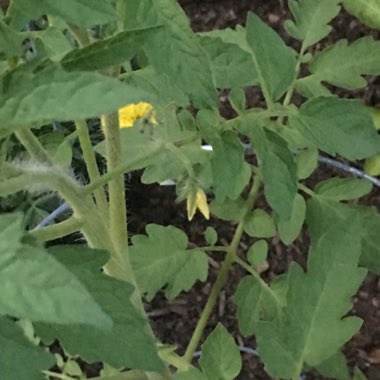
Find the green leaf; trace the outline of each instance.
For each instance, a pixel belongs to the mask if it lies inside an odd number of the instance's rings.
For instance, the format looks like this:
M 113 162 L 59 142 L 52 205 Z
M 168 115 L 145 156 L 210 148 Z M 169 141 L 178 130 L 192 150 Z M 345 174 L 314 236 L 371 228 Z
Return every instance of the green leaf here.
M 32 36 L 42 41 L 44 46 L 46 55 L 54 62 L 58 62 L 62 59 L 65 54 L 69 52 L 72 48 L 69 41 L 65 36 L 63 31 L 56 27 L 51 26 L 41 31 L 30 32 Z
M 237 44 L 224 41 L 220 36 L 220 30 L 201 34 L 200 35 L 200 40 L 203 48 L 207 53 L 210 60 L 212 73 L 216 87 L 223 89 L 224 88 L 231 88 L 258 84 L 258 79 L 254 64 L 250 53 L 244 50 Z M 231 29 L 227 29 L 222 31 L 225 34 L 230 33 L 234 36 L 237 32 Z
M 218 235 L 215 229 L 214 228 L 209 226 L 210 227 L 207 227 L 204 234 L 205 236 L 205 238 L 208 244 L 211 246 L 215 245 L 218 239 Z
M 170 179 L 174 180 L 184 175 L 187 170 L 183 161 L 179 159 L 175 153 L 166 150 L 164 153 L 157 156 L 145 170 L 141 179 L 142 183 L 149 184 L 157 182 L 161 182 Z M 192 143 L 178 148 L 179 152 L 183 155 L 194 165 L 203 166 L 208 164 L 209 156 L 209 152 L 202 149 L 200 143 Z M 127 148 L 123 150 L 130 156 L 130 152 Z M 129 144 L 133 144 L 134 141 L 129 141 Z
M 351 378 L 347 364 L 347 361 L 344 355 L 341 351 L 337 351 L 334 355 L 329 358 L 318 365 L 316 368 L 317 371 L 324 376 L 338 380 L 348 380 Z
M 289 220 L 284 220 L 279 216 L 277 219 L 278 229 L 281 240 L 287 245 L 289 245 L 297 238 L 300 233 L 305 219 L 306 211 L 306 204 L 304 198 L 299 194 L 297 194 L 294 200 L 293 208 L 291 216 Z
M 380 214 L 370 207 L 357 206 L 345 204 L 323 199 L 318 197 L 307 202 L 307 222 L 312 240 L 315 241 L 320 238 L 324 230 L 338 221 L 343 223 L 351 220 L 360 219 L 361 229 L 356 232 L 357 239 L 361 240 L 362 248 L 362 252 L 360 260 L 360 264 L 373 273 L 380 274 L 380 236 L 378 232 L 380 225 Z
M 314 96 L 325 95 L 326 88 L 320 82 L 327 82 L 335 86 L 341 87 L 350 90 L 358 89 L 367 86 L 367 81 L 362 75 L 380 75 L 380 65 L 379 60 L 375 58 L 380 54 L 380 41 L 376 41 L 371 37 L 363 37 L 348 45 L 347 40 L 343 40 L 317 54 L 309 64 L 309 68 L 311 75 L 297 81 L 297 89 L 300 86 L 302 94 L 308 97 L 311 95 L 302 91 L 302 86 L 307 86 L 313 89 Z
M 53 132 L 43 135 L 39 137 L 40 142 L 47 151 L 54 162 L 62 166 L 66 167 L 70 167 L 72 159 L 72 151 L 70 143 L 68 142 L 63 133 L 57 131 L 53 131 Z
M 171 80 L 178 82 L 178 87 L 184 90 L 196 107 L 203 108 L 208 108 L 216 106 L 217 95 L 214 85 L 208 57 L 201 47 L 199 39 L 191 29 L 188 18 L 176 0 L 129 0 L 126 23 L 130 29 L 137 29 L 159 24 L 166 25 L 162 33 L 157 33 L 149 39 L 143 48 L 151 64 L 158 73 L 166 73 Z
M 245 162 L 245 155 L 244 148 L 235 133 L 231 132 L 226 132 L 213 142 L 213 153 L 211 159 L 215 197 L 218 202 L 222 202 L 228 197 L 232 199 L 236 199 L 244 189 L 251 177 L 251 170 L 249 164 Z
M 297 177 L 300 179 L 305 179 L 309 177 L 314 171 L 317 168 L 318 164 L 318 150 L 315 148 L 307 148 L 297 155 L 296 161 L 297 163 Z
M 366 25 L 372 28 L 380 29 L 380 0 L 343 0 L 343 5 L 346 10 L 350 13 L 356 17 Z
M 275 224 L 272 217 L 265 212 L 264 210 L 260 209 L 255 209 L 254 211 L 247 215 L 244 225 L 244 229 L 246 233 L 253 237 L 264 238 L 268 238 L 273 237 L 276 233 L 276 229 Z
M 57 120 L 62 121 L 69 121 L 75 119 L 84 119 L 115 111 L 116 109 L 129 103 L 134 103 L 145 100 L 149 100 L 147 94 L 137 88 L 123 84 L 117 80 L 96 73 L 82 72 L 65 72 L 57 66 L 52 66 L 47 69 L 41 71 L 34 75 L 22 72 L 6 75 L 1 78 L 0 87 L 3 86 L 3 90 L 0 96 L 0 123 L 3 128 L 35 124 L 39 125 Z
M 114 327 L 110 330 L 102 330 L 86 325 L 63 326 L 56 324 L 47 324 L 39 323 L 35 325 L 37 334 L 44 342 L 49 344 L 57 338 L 66 352 L 73 356 L 77 355 L 87 362 L 104 362 L 116 368 L 125 368 L 142 369 L 150 371 L 163 371 L 163 365 L 158 356 L 153 338 L 147 333 L 146 322 L 131 303 L 130 298 L 134 290 L 130 284 L 113 278 L 102 273 L 101 268 L 108 260 L 108 256 L 105 252 L 90 249 L 83 246 L 58 246 L 49 250 L 51 255 L 58 260 L 81 280 L 91 295 L 96 300 L 112 319 Z M 77 311 L 81 311 L 80 305 Z
M 22 52 L 22 45 L 23 37 L 19 34 L 18 34 L 6 24 L 0 21 L 0 58 L 10 58 L 19 57 Z
M 20 318 L 26 318 L 32 321 L 41 321 L 68 324 L 79 323 L 88 324 L 102 328 L 109 328 L 113 325 L 110 317 L 104 313 L 101 307 L 93 298 L 79 280 L 68 270 L 41 248 L 26 245 L 22 242 L 23 232 L 21 228 L 23 218 L 18 214 L 1 215 L 1 219 L 0 252 L 0 286 L 2 290 L 0 298 L 0 314 L 14 316 Z
M 7 14 L 10 18 L 11 26 L 21 29 L 26 23 L 32 19 L 37 19 L 44 15 L 49 15 L 56 16 L 79 27 L 87 28 L 95 25 L 108 23 L 116 20 L 117 16 L 115 9 L 111 2 L 100 0 L 67 0 L 64 2 L 58 2 L 54 0 L 12 0 L 8 9 Z
M 213 331 L 207 338 L 205 342 L 202 346 L 202 355 L 200 359 L 200 364 L 204 372 L 209 380 L 232 380 L 240 373 L 242 366 L 241 356 L 237 345 L 232 337 L 220 322 Z
M 163 73 L 158 74 L 152 67 L 149 66 L 143 69 L 131 72 L 125 82 L 140 89 L 152 94 L 163 103 L 168 104 L 172 103 L 182 107 L 186 107 L 190 105 L 190 102 L 188 97 L 182 89 L 178 86 L 176 82 L 171 80 L 167 74 Z
M 194 367 L 193 367 L 188 370 L 189 371 L 183 372 L 177 372 L 174 377 L 175 380 L 207 380 L 206 376 L 200 371 Z
M 146 293 L 148 299 L 153 298 L 157 291 L 166 285 L 166 296 L 171 299 L 176 297 L 180 292 L 184 290 L 188 291 L 198 279 L 202 281 L 206 280 L 208 269 L 208 261 L 207 256 L 203 251 L 197 250 L 187 251 L 188 241 L 187 237 L 183 231 L 171 226 L 165 227 L 153 224 L 150 224 L 146 226 L 147 235 L 137 235 L 132 238 L 132 245 L 130 249 L 131 261 L 139 288 L 142 293 Z
M 368 174 L 372 176 L 379 176 L 380 174 L 380 155 L 375 155 L 377 156 L 373 156 L 366 159 L 364 165 L 364 171 Z
M 87 71 L 92 70 L 100 70 L 121 64 L 132 59 L 143 47 L 145 43 L 155 35 L 161 33 L 163 28 L 160 26 L 153 26 L 142 29 L 122 31 L 116 35 L 106 39 L 95 42 L 83 48 L 74 50 L 68 53 L 62 60 L 62 64 L 63 68 L 69 71 L 83 70 Z
M 242 113 L 245 111 L 246 107 L 246 96 L 244 90 L 241 88 L 232 88 L 229 95 L 228 99 L 231 105 L 238 114 Z
M 354 371 L 354 375 L 353 380 L 367 380 L 367 378 L 363 372 L 357 367 L 355 367 Z
M 252 55 L 261 85 L 264 91 L 267 92 L 272 100 L 277 100 L 284 94 L 294 79 L 296 63 L 296 58 L 292 49 L 285 45 L 284 41 L 272 29 L 253 13 L 249 13 L 246 26 L 248 43 L 251 48 Z
M 299 40 L 303 41 L 303 45 L 304 49 L 318 42 L 325 37 L 331 32 L 332 28 L 329 24 L 332 19 L 336 17 L 340 10 L 339 4 L 342 0 L 289 0 L 289 7 L 294 17 L 294 21 L 288 19 L 285 24 L 286 31 L 293 37 Z
M 279 300 L 270 288 L 253 276 L 245 276 L 240 281 L 234 297 L 234 301 L 237 307 L 237 317 L 239 324 L 239 329 L 243 336 L 247 337 L 253 335 L 256 331 L 260 319 L 271 320 L 281 315 L 281 305 Z
M 252 128 L 251 133 L 255 150 L 257 154 L 263 178 L 265 195 L 268 202 L 275 212 L 284 219 L 290 219 L 292 212 L 294 199 L 297 192 L 297 187 L 296 166 L 293 157 L 284 139 L 274 132 L 258 126 L 256 128 Z
M 350 160 L 367 158 L 380 152 L 380 138 L 375 129 L 370 115 L 364 106 L 360 102 L 332 97 L 322 97 L 309 100 L 302 106 L 299 113 L 291 116 L 289 120 L 290 125 L 298 129 L 301 134 L 320 149 L 332 155 L 338 154 Z
M 223 202 L 218 202 L 214 200 L 210 203 L 209 208 L 212 214 L 223 220 L 230 221 L 238 221 L 242 214 L 242 212 L 245 208 L 245 201 L 240 197 L 235 200 L 227 199 Z
M 349 224 L 337 221 L 327 229 L 317 241 L 313 241 L 309 255 L 306 274 L 297 264 L 293 265 L 289 274 L 289 286 L 287 296 L 287 306 L 285 310 L 285 318 L 278 319 L 274 322 L 260 322 L 256 332 L 259 354 L 263 360 L 267 371 L 274 377 L 289 378 L 296 378 L 300 373 L 304 363 L 312 366 L 316 366 L 331 356 L 359 330 L 362 321 L 356 317 L 344 317 L 352 306 L 350 299 L 357 290 L 367 271 L 357 267 L 360 254 L 360 243 L 356 235 L 361 226 L 359 219 L 352 219 Z
M 250 247 L 247 253 L 247 258 L 251 265 L 256 266 L 261 265 L 267 259 L 268 251 L 268 243 L 264 240 L 258 240 Z
M 314 189 L 315 193 L 327 199 L 338 201 L 354 199 L 359 198 L 371 192 L 373 186 L 371 182 L 367 180 L 363 179 L 353 178 L 332 178 L 318 183 Z
M 9 319 L 4 317 L 0 317 L 0 339 L 1 353 L 0 358 L 1 376 L 3 380 L 42 380 L 47 378 L 42 373 L 43 370 L 48 370 L 55 362 L 54 357 L 40 347 L 33 345 L 25 336 L 20 328 L 14 322 Z

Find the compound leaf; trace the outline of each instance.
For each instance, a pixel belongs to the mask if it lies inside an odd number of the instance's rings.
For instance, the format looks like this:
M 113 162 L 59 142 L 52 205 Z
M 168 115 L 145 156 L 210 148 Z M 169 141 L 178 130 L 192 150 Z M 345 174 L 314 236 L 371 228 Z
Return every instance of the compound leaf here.
M 168 298 L 173 298 L 184 290 L 188 291 L 198 279 L 202 281 L 206 280 L 208 269 L 208 263 L 207 256 L 203 251 L 197 250 L 187 251 L 188 241 L 187 237 L 183 231 L 171 226 L 166 227 L 153 224 L 149 224 L 146 228 L 147 235 L 137 235 L 132 238 L 132 245 L 130 249 L 131 261 L 139 288 L 149 299 L 153 298 L 158 290 L 167 285 L 166 294 Z
M 332 28 L 328 23 L 339 13 L 340 9 L 339 4 L 342 0 L 289 0 L 289 7 L 294 17 L 294 21 L 288 19 L 285 23 L 285 28 L 290 35 L 295 38 L 303 41 L 303 46 L 305 49 L 321 40 L 331 32 Z
M 116 35 L 106 39 L 95 42 L 83 48 L 74 50 L 68 53 L 62 60 L 62 65 L 67 71 L 84 70 L 99 70 L 118 65 L 130 60 L 141 50 L 145 43 L 163 28 L 159 26 L 153 26 L 142 29 L 130 30 L 121 32 Z
M 258 84 L 257 74 L 255 68 L 251 55 L 237 44 L 223 41 L 223 39 L 219 37 L 221 31 L 215 31 L 216 33 L 212 32 L 200 34 L 200 39 L 202 47 L 204 48 L 208 55 L 211 63 L 211 67 L 216 87 L 221 88 L 228 88 L 239 87 Z M 231 29 L 228 29 L 223 31 L 226 33 L 236 34 L 237 32 Z
M 55 364 L 54 357 L 40 347 L 33 345 L 26 337 L 21 329 L 15 323 L 9 319 L 4 317 L 0 317 L 0 339 L 1 353 L 0 357 L 1 377 L 4 380 L 43 380 L 47 378 L 42 373 L 43 370 L 47 370 Z
M 242 362 L 239 350 L 233 338 L 221 323 L 219 323 L 212 333 L 207 338 L 205 342 L 202 346 L 202 355 L 200 361 L 201 366 L 203 371 L 209 380 L 232 380 L 239 374 L 242 366 Z
M 228 197 L 235 200 L 241 193 L 248 183 L 251 176 L 250 166 L 245 162 L 244 155 L 244 148 L 235 133 L 229 132 L 225 132 L 219 138 L 214 140 L 213 144 L 213 153 L 211 159 L 211 163 L 216 200 L 219 202 L 223 201 Z
M 332 178 L 318 183 L 314 189 L 315 193 L 327 199 L 338 201 L 354 199 L 359 198 L 371 192 L 373 186 L 371 182 L 367 180 L 363 179 L 355 178 Z
M 10 18 L 11 26 L 21 29 L 28 22 L 32 19 L 37 19 L 44 15 L 52 15 L 60 18 L 79 27 L 85 28 L 100 24 L 104 24 L 116 20 L 117 16 L 114 6 L 109 2 L 102 0 L 65 0 L 65 2 L 58 2 L 54 0 L 12 0 L 8 9 L 7 14 Z
M 355 234 L 361 229 L 360 220 L 352 219 L 349 223 L 336 221 L 320 237 L 317 241 L 313 241 L 309 255 L 306 274 L 296 263 L 289 274 L 289 286 L 287 296 L 287 305 L 284 311 L 286 316 L 273 322 L 259 322 L 256 334 L 258 341 L 259 353 L 265 364 L 268 371 L 275 377 L 292 378 L 300 374 L 304 363 L 315 366 L 332 356 L 337 350 L 357 332 L 361 325 L 361 320 L 356 317 L 349 317 L 343 318 L 352 306 L 350 299 L 357 290 L 367 271 L 357 268 L 361 250 L 360 241 Z
M 380 29 L 380 0 L 343 0 L 343 5 L 346 10 L 353 15 L 360 19 L 366 25 L 373 28 Z
M 324 50 L 315 56 L 309 64 L 310 75 L 297 81 L 297 89 L 306 97 L 323 95 L 330 92 L 320 82 L 327 82 L 335 86 L 351 90 L 362 88 L 366 86 L 367 82 L 363 75 L 380 75 L 380 64 L 377 58 L 380 54 L 380 41 L 376 41 L 371 37 L 363 37 L 348 45 L 347 40 L 342 40 Z M 304 87 L 310 89 L 305 91 Z
M 332 97 L 320 97 L 309 100 L 303 105 L 298 113 L 291 116 L 288 122 L 294 127 L 306 138 L 320 149 L 332 155 L 338 154 L 350 160 L 367 158 L 380 152 L 380 137 L 374 127 L 372 119 L 368 111 L 360 102 L 351 100 L 339 99 Z
M 129 29 L 144 28 L 148 26 L 161 24 L 165 26 L 163 30 L 150 38 L 144 46 L 144 50 L 150 62 L 158 73 L 166 73 L 171 80 L 176 82 L 179 88 L 184 89 L 195 106 L 208 108 L 215 107 L 217 98 L 208 57 L 201 47 L 199 39 L 192 31 L 187 17 L 176 0 L 129 0 L 126 23 Z
M 256 331 L 259 321 L 263 319 L 267 320 L 271 320 L 281 315 L 281 308 L 282 306 L 280 300 L 272 290 L 263 282 L 252 276 L 246 276 L 240 280 L 240 281 L 234 297 L 234 301 L 237 306 L 237 317 L 239 324 L 239 328 L 243 336 L 247 337 L 253 335 Z
M 253 139 L 254 146 L 258 157 L 259 165 L 261 169 L 263 178 L 265 195 L 268 202 L 275 212 L 286 220 L 290 219 L 293 208 L 293 204 L 297 191 L 297 183 L 296 166 L 292 154 L 289 150 L 285 141 L 279 135 L 274 132 L 258 126 L 251 129 L 250 134 Z
M 59 340 L 64 350 L 74 356 L 78 355 L 88 362 L 105 362 L 115 368 L 124 368 L 143 369 L 149 371 L 163 371 L 163 365 L 158 356 L 153 338 L 148 334 L 146 326 L 147 322 L 135 308 L 132 304 L 130 298 L 134 290 L 130 284 L 113 278 L 102 273 L 101 268 L 108 260 L 108 255 L 104 252 L 80 246 L 57 246 L 49 250 L 51 254 L 80 279 L 93 297 L 109 315 L 114 323 L 112 329 L 104 330 L 85 325 L 64 326 L 50 323 L 37 323 L 35 326 L 37 334 L 46 343 L 51 344 L 55 339 Z M 81 311 L 80 305 L 77 311 Z
M 21 71 L 0 77 L 0 86 L 2 90 L 0 97 L 0 124 L 5 128 L 35 124 L 39 125 L 57 120 L 62 121 L 69 121 L 75 119 L 84 119 L 115 111 L 116 109 L 129 103 L 134 103 L 145 100 L 149 100 L 146 93 L 134 87 L 120 83 L 119 81 L 94 72 L 65 72 L 57 66 L 53 65 L 39 72 L 35 75 Z
M 247 34 L 247 39 L 255 65 L 264 93 L 267 92 L 272 100 L 278 100 L 285 92 L 294 79 L 296 60 L 295 54 L 292 49 L 285 45 L 284 41 L 266 24 L 258 17 L 252 13 L 249 13 L 246 26 Z
M 22 219 L 19 214 L 1 215 L 0 254 L 0 285 L 2 290 L 0 298 L 0 314 L 9 315 L 20 318 L 26 318 L 32 321 L 40 321 L 67 324 L 88 324 L 102 328 L 111 328 L 112 322 L 110 318 L 74 274 L 61 265 L 57 260 L 41 248 L 28 245 L 22 242 L 23 234 L 21 227 Z
M 360 260 L 360 264 L 373 273 L 380 274 L 380 266 L 379 262 L 380 254 L 380 236 L 377 229 L 380 228 L 380 214 L 375 210 L 369 207 L 345 204 L 328 200 L 318 197 L 307 202 L 307 222 L 312 240 L 317 240 L 323 233 L 326 228 L 337 220 L 340 222 L 346 222 L 355 219 L 360 219 L 362 228 L 356 232 L 357 239 L 361 241 L 362 247 L 362 251 Z
M 278 229 L 281 240 L 287 245 L 291 244 L 298 236 L 301 231 L 305 219 L 306 211 L 306 204 L 304 198 L 300 194 L 296 194 L 293 205 L 292 212 L 291 216 L 289 220 L 285 220 L 279 216 L 275 219 L 277 219 Z

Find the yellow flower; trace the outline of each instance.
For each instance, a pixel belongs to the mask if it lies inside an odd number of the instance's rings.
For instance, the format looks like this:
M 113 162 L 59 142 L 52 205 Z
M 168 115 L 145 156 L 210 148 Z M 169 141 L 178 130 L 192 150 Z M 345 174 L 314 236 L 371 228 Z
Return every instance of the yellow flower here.
M 118 113 L 119 117 L 119 124 L 121 128 L 133 127 L 136 120 L 146 117 L 149 117 L 149 122 L 153 124 L 157 124 L 157 121 L 155 117 L 152 104 L 141 102 L 136 104 L 130 104 L 119 109 Z
M 194 194 L 188 196 L 187 199 L 187 208 L 188 220 L 191 221 L 197 209 L 199 209 L 199 210 L 208 221 L 209 217 L 209 208 L 207 203 L 207 199 L 206 195 L 202 189 L 198 189 L 194 197 Z

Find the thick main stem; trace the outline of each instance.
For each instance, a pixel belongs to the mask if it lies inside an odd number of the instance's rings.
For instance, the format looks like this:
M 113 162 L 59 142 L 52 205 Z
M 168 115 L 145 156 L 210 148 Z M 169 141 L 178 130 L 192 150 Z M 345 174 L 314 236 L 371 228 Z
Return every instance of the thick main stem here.
M 190 363 L 201 339 L 204 330 L 207 324 L 209 318 L 216 304 L 219 294 L 226 282 L 228 277 L 228 273 L 234 262 L 237 255 L 238 246 L 244 231 L 244 224 L 247 213 L 251 211 L 257 197 L 261 184 L 260 177 L 256 176 L 251 190 L 247 200 L 245 209 L 242 212 L 239 223 L 227 252 L 226 257 L 219 272 L 216 280 L 212 288 L 207 302 L 203 310 L 195 330 L 183 358 Z

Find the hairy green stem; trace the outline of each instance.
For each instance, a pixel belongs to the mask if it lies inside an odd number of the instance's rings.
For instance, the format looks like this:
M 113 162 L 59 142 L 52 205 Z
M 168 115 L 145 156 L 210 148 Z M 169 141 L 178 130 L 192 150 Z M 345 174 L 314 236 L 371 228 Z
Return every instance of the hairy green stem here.
M 52 165 L 52 161 L 49 155 L 44 148 L 38 139 L 29 128 L 21 128 L 17 130 L 16 129 L 15 134 L 17 138 L 30 154 L 32 158 L 38 161 L 46 163 Z
M 123 280 L 128 281 L 136 288 L 131 298 L 132 302 L 144 313 L 144 310 L 136 281 L 133 272 L 129 256 L 128 246 L 127 223 L 127 214 L 125 198 L 125 189 L 123 171 L 118 174 L 111 177 L 109 183 L 109 234 L 115 248 L 114 254 L 111 256 L 111 260 L 106 264 L 105 269 L 109 274 L 114 276 L 122 270 L 124 274 Z M 107 156 L 107 170 L 109 174 L 119 169 L 122 159 L 122 152 L 119 123 L 117 113 L 102 116 L 102 126 L 105 137 Z
M 217 301 L 219 294 L 226 282 L 228 277 L 228 273 L 234 262 L 237 255 L 238 247 L 239 244 L 244 231 L 244 224 L 247 213 L 251 211 L 259 192 L 261 185 L 261 180 L 259 176 L 255 176 L 253 185 L 246 202 L 246 206 L 242 212 L 239 223 L 227 252 L 225 259 L 219 272 L 216 280 L 212 288 L 207 302 L 204 308 L 185 353 L 184 359 L 191 363 L 193 355 L 197 348 L 212 311 Z
M 94 182 L 100 178 L 100 174 L 99 169 L 97 164 L 94 150 L 91 141 L 86 121 L 82 120 L 77 120 L 75 123 L 82 151 L 87 170 L 90 180 L 90 182 Z M 105 192 L 103 188 L 99 188 L 94 191 L 96 202 L 103 215 L 107 217 L 108 204 Z
M 36 229 L 29 231 L 29 235 L 33 236 L 33 237 L 42 242 L 54 240 L 66 236 L 75 232 L 80 231 L 83 224 L 74 217 L 72 217 L 62 222 L 47 226 L 42 228 Z

